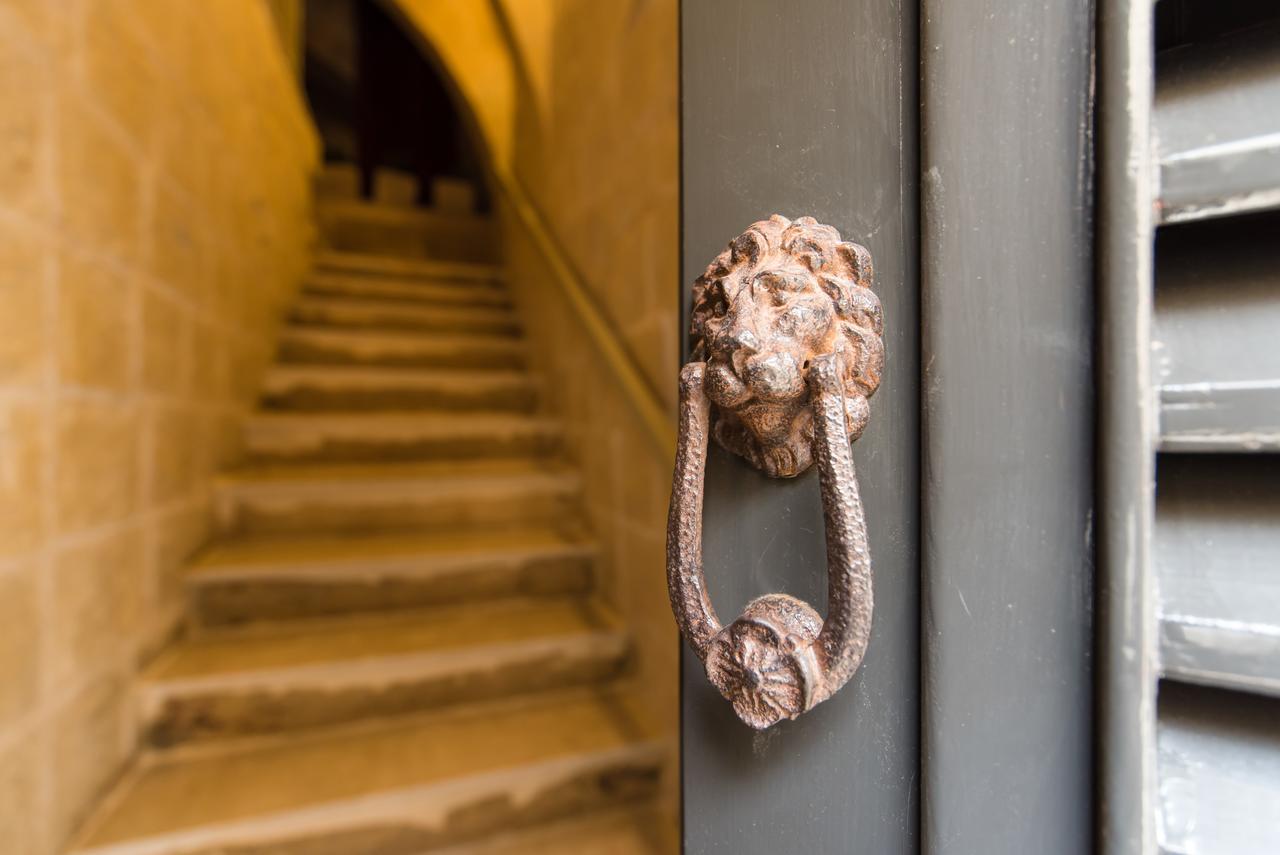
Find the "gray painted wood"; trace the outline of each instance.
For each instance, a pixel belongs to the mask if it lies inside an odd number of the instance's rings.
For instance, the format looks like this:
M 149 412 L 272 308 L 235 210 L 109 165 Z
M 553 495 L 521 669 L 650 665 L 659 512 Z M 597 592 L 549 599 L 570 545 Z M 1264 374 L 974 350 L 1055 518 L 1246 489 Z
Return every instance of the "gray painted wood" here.
M 1165 223 L 1200 222 L 1162 227 L 1157 235 L 1153 377 L 1159 385 L 1160 420 L 1154 562 L 1158 594 L 1160 672 L 1158 734 L 1159 849 L 1167 854 L 1280 852 L 1280 667 L 1280 458 L 1264 452 L 1280 449 L 1280 350 L 1275 343 L 1280 307 L 1275 215 L 1229 216 L 1280 206 L 1280 55 L 1274 50 L 1280 27 L 1244 31 L 1163 52 L 1156 68 L 1155 141 L 1161 164 L 1160 208 Z
M 814 216 L 871 249 L 876 263 L 876 290 L 885 306 L 887 365 L 868 430 L 853 448 L 868 521 L 875 576 L 875 617 L 869 652 L 859 672 L 835 697 L 800 718 L 757 735 L 744 726 L 706 680 L 700 663 L 687 650 L 683 678 L 683 775 L 686 853 L 761 853 L 818 852 L 915 853 L 918 816 L 918 315 L 915 128 L 916 6 L 894 2 L 850 3 L 845 0 L 683 0 L 682 26 L 684 310 L 688 311 L 689 285 L 716 253 L 752 222 L 775 213 Z M 771 481 L 713 446 L 708 467 L 705 518 L 705 563 L 710 592 L 722 617 L 736 616 L 751 597 L 784 590 L 825 609 L 825 562 L 816 472 L 792 481 Z
M 1274 237 L 1280 218 L 1265 216 L 1200 224 L 1163 231 L 1157 245 L 1154 350 L 1155 367 L 1160 385 L 1161 451 L 1210 451 L 1247 452 L 1280 450 L 1280 248 Z
M 1161 431 L 1161 451 L 1216 451 L 1235 452 L 1280 451 L 1280 379 L 1241 381 L 1209 381 L 1187 384 L 1163 383 L 1160 389 Z
M 1160 852 L 1172 855 L 1273 855 L 1280 850 L 1280 717 L 1280 702 L 1269 698 L 1169 685 L 1161 688 L 1159 748 L 1160 792 Z
M 1160 461 L 1156 521 L 1156 564 L 1159 598 L 1161 668 L 1166 677 L 1280 695 L 1280 457 L 1164 456 Z
M 1152 0 L 1097 0 L 1098 44 L 1097 250 L 1099 435 L 1107 438 L 1098 448 L 1099 489 L 1097 595 L 1099 607 L 1098 783 L 1100 790 L 1098 839 L 1101 855 L 1152 855 L 1155 850 L 1156 787 L 1155 742 L 1156 631 L 1151 554 L 1156 417 L 1150 360 L 1154 166 L 1151 156 Z
M 1160 209 L 1163 222 L 1182 222 L 1277 207 L 1280 203 L 1280 55 L 1276 48 L 1280 27 L 1260 27 L 1226 36 L 1209 43 L 1162 52 L 1155 96 L 1155 138 L 1160 164 Z
M 938 853 L 1081 853 L 1092 846 L 1092 704 L 1093 422 L 1091 176 L 1092 1 L 1080 0 L 1046 4 L 925 0 L 922 35 L 922 277 L 924 327 L 923 590 L 923 851 Z

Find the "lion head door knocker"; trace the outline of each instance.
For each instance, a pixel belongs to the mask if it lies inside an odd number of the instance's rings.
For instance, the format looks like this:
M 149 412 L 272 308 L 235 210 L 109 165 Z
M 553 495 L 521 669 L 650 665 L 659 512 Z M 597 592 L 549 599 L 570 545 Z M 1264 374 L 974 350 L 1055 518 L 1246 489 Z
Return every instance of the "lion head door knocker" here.
M 868 643 L 872 611 L 872 577 L 864 517 L 850 449 L 869 421 L 869 399 L 879 384 L 883 361 L 883 321 L 879 301 L 870 289 L 873 268 L 866 248 L 842 240 L 837 230 L 805 216 L 793 222 L 777 215 L 751 226 L 722 252 L 695 283 L 691 333 L 693 359 L 681 371 L 679 386 L 679 434 L 667 535 L 667 573 L 672 607 L 683 635 L 704 662 L 708 677 L 748 725 L 761 730 L 784 718 L 793 719 L 840 690 L 858 668 Z M 829 613 L 825 621 L 810 605 L 786 594 L 767 594 L 752 601 L 738 619 L 723 628 L 708 597 L 702 565 L 702 511 L 707 440 L 712 434 L 720 445 L 772 477 L 794 477 L 817 462 L 823 504 L 828 567 Z

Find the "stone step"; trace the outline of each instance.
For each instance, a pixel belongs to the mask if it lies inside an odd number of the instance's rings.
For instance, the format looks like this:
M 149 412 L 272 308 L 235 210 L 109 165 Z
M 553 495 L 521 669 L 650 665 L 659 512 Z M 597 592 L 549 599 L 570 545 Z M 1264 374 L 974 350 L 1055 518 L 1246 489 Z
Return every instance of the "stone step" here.
M 82 855 L 209 855 L 234 851 L 298 855 L 323 852 L 411 855 L 512 829 L 652 799 L 661 778 L 662 748 L 633 723 L 620 700 L 603 691 L 576 690 L 556 695 L 540 695 L 310 733 L 301 736 L 220 743 L 155 754 L 129 772 L 71 848 Z
M 591 586 L 596 547 L 579 534 L 546 527 L 495 532 L 349 537 L 240 538 L 220 541 L 199 555 L 185 577 L 192 618 L 197 625 L 210 626 L 344 614 L 405 609 L 514 596 L 541 596 L 587 592 Z
M 402 278 L 415 278 L 431 280 L 445 280 L 497 282 L 502 278 L 501 270 L 497 265 L 480 263 L 430 260 L 363 253 L 325 250 L 316 254 L 313 267 L 318 271 L 330 271 Z
M 536 403 L 537 391 L 535 382 L 527 372 L 498 370 L 414 369 L 326 366 L 277 365 L 269 370 L 263 386 L 262 404 L 269 409 L 310 410 L 385 410 L 532 411 Z
M 279 353 L 282 362 L 297 364 L 359 365 L 391 367 L 395 366 L 474 369 L 493 368 L 522 368 L 525 364 L 525 344 L 517 339 L 484 335 L 430 335 L 366 329 L 328 329 L 309 327 L 286 327 L 282 332 Z
M 168 649 L 143 676 L 140 694 L 145 739 L 153 746 L 166 747 L 188 742 L 282 732 L 337 724 L 373 716 L 407 715 L 436 707 L 597 682 L 619 676 L 625 663 L 629 642 L 614 620 L 585 599 L 543 598 L 448 606 L 422 611 L 257 625 L 198 634 Z
M 496 222 L 490 217 L 427 208 L 371 203 L 359 200 L 320 200 L 315 209 L 320 230 L 328 246 L 339 251 L 378 254 L 427 260 L 445 260 L 475 263 L 492 263 L 497 256 L 498 236 Z
M 516 337 L 520 331 L 519 318 L 507 307 L 410 304 L 400 300 L 329 296 L 305 296 L 295 302 L 289 317 L 295 324 L 320 327 L 361 328 L 457 333 L 467 332 Z
M 341 533 L 352 534 L 398 531 L 426 533 L 519 526 L 553 525 L 578 513 L 581 481 L 575 470 L 539 461 L 512 460 L 382 465 L 378 464 L 257 466 L 218 477 L 215 490 L 219 530 L 229 534 Z
M 382 412 L 357 414 L 300 413 L 259 413 L 247 420 L 245 432 L 246 449 L 253 460 L 267 462 L 365 461 L 380 462 L 411 460 L 498 458 L 553 455 L 559 450 L 562 432 L 558 421 L 509 413 L 487 414 L 435 414 Z
M 471 842 L 436 850 L 437 855 L 570 855 L 655 855 L 678 851 L 678 844 L 673 845 L 667 842 L 675 833 L 664 834 L 667 825 L 654 809 L 631 808 L 593 812 L 585 817 L 545 824 L 531 829 L 503 833 L 484 840 Z
M 304 293 L 312 295 L 369 298 L 407 303 L 411 305 L 428 304 L 486 306 L 508 307 L 512 301 L 509 293 L 504 289 L 479 280 L 438 280 L 374 276 L 333 272 L 329 273 L 316 272 L 304 283 Z

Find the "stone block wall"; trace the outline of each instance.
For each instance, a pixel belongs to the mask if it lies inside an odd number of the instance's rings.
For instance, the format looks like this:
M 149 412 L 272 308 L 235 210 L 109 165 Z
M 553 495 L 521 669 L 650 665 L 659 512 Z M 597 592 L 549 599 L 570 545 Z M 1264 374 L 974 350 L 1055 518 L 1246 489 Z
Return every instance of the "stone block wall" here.
M 665 525 L 672 466 L 656 444 L 569 304 L 561 298 L 558 285 L 539 250 L 524 231 L 514 225 L 508 229 L 503 243 L 517 296 L 534 345 L 537 370 L 545 382 L 547 404 L 564 423 L 566 446 L 583 475 L 586 518 L 600 547 L 596 586 L 605 600 L 624 618 L 637 649 L 635 683 L 641 710 L 652 728 L 674 741 L 678 732 L 678 636 L 670 610 L 665 579 Z
M 674 411 L 678 356 L 679 214 L 679 154 L 678 7 L 676 0 L 640 0 L 624 3 L 601 3 L 594 0 L 557 0 L 544 57 L 549 69 L 521 71 L 540 80 L 545 93 L 535 98 L 531 81 L 520 89 L 513 169 L 551 226 L 608 319 L 660 398 Z
M 219 0 L 213 4 L 162 0 L 0 0 L 0 338 L 0 851 L 38 855 L 56 850 L 121 767 L 136 738 L 129 691 L 141 664 L 172 631 L 179 613 L 180 575 L 186 558 L 204 541 L 210 520 L 210 475 L 237 457 L 237 420 L 251 402 L 271 351 L 275 326 L 307 266 L 311 241 L 310 182 L 319 148 L 291 69 L 263 0 Z

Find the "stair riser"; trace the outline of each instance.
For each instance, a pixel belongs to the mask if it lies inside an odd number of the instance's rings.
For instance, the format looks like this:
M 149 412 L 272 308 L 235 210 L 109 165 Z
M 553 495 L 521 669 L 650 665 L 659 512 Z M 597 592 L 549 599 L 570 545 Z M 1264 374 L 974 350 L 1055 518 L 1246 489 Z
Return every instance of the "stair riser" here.
M 373 438 L 365 440 L 343 437 L 309 437 L 299 440 L 265 437 L 257 440 L 251 432 L 247 446 L 251 458 L 257 461 L 274 463 L 293 462 L 380 462 L 494 459 L 554 454 L 561 446 L 559 436 L 547 433 L 507 436 L 470 436 L 387 439 Z
M 374 497 L 344 496 L 339 492 L 318 496 L 301 495 L 282 499 L 232 495 L 220 497 L 219 527 L 222 534 L 300 534 L 321 531 L 331 534 L 354 534 L 405 531 L 427 534 L 513 526 L 532 526 L 556 523 L 579 511 L 576 491 L 561 493 L 548 491 L 512 493 L 481 498 L 442 496 L 421 498 L 399 497 L 383 499 Z
M 462 412 L 486 411 L 532 412 L 536 404 L 536 392 L 529 387 L 454 389 L 400 387 L 324 386 L 308 386 L 300 384 L 288 389 L 266 390 L 262 397 L 262 404 L 271 409 L 308 411 L 345 410 L 411 410 L 434 409 Z
M 426 227 L 413 223 L 399 225 L 376 219 L 370 223 L 354 218 L 346 218 L 338 222 L 333 222 L 325 228 L 328 243 L 335 251 L 429 261 L 453 261 L 471 263 L 492 263 L 494 259 L 492 230 L 489 224 L 479 220 L 463 223 L 434 225 Z
M 510 298 L 504 291 L 494 288 L 464 283 L 440 285 L 388 282 L 367 279 L 350 281 L 330 280 L 312 280 L 305 285 L 305 294 L 323 297 L 349 297 L 399 301 L 409 307 L 434 306 L 489 306 L 505 308 L 510 306 Z
M 525 358 L 518 352 L 497 350 L 449 351 L 379 350 L 347 348 L 337 345 L 285 341 L 280 348 L 281 362 L 297 364 L 349 366 L 480 369 L 519 369 L 525 366 Z
M 501 369 L 518 369 L 525 366 L 525 358 L 521 352 L 507 349 L 488 349 L 481 347 L 454 350 L 377 347 L 344 345 L 340 343 L 287 338 L 281 343 L 280 358 L 283 363 L 344 366 Z
M 443 280 L 482 287 L 501 287 L 504 277 L 501 268 L 488 264 L 425 262 L 421 260 L 399 259 L 375 256 L 334 254 L 326 253 L 317 258 L 314 270 L 320 276 L 336 275 L 390 281 L 429 284 Z
M 498 559 L 487 565 L 473 565 L 455 572 L 433 572 L 414 578 L 411 567 L 364 578 L 315 578 L 308 580 L 268 578 L 202 582 L 191 590 L 192 613 L 199 624 L 208 627 L 231 625 L 255 621 L 282 620 L 398 610 L 527 595 L 585 594 L 592 586 L 592 560 L 588 555 L 535 557 L 516 564 Z
M 368 329 L 404 330 L 452 333 L 480 333 L 507 336 L 519 335 L 520 329 L 518 321 L 509 313 L 497 311 L 490 313 L 417 313 L 411 308 L 391 307 L 375 309 L 355 309 L 300 306 L 294 308 L 290 319 L 298 323 L 318 326 Z
M 151 746 L 163 748 L 195 742 L 297 731 L 301 729 L 336 725 L 370 717 L 405 715 L 454 705 L 591 684 L 615 678 L 621 674 L 626 662 L 626 646 L 619 638 L 593 642 L 594 650 L 582 646 L 586 638 L 557 651 L 541 651 L 534 655 L 504 656 L 502 661 L 480 663 L 468 669 L 376 682 L 376 662 L 366 666 L 373 680 L 349 685 L 333 684 L 316 687 L 269 686 L 254 690 L 194 691 L 170 696 L 144 695 L 144 706 L 151 706 L 144 733 Z

